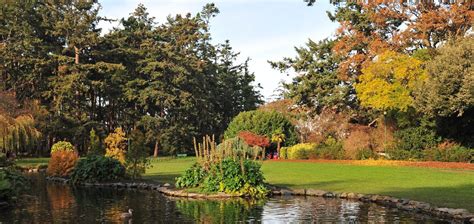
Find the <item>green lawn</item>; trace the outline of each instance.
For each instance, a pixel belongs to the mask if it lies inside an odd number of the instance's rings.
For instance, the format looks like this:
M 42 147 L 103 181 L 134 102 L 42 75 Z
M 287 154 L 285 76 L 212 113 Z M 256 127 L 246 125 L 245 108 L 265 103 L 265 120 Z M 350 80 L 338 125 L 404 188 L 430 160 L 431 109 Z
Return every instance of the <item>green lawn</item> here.
M 262 167 L 267 182 L 274 185 L 296 189 L 301 188 L 311 188 L 339 192 L 352 192 L 369 194 L 380 194 L 428 202 L 438 206 L 443 206 L 457 208 L 465 208 L 474 213 L 474 171 L 410 167 L 372 166 L 362 166 L 343 164 L 283 162 L 265 161 Z M 173 183 L 175 177 L 179 176 L 184 170 L 193 164 L 195 158 L 189 157 L 176 159 L 166 158 L 152 160 L 152 168 L 147 170 L 144 178 L 152 181 Z M 19 164 L 31 163 L 31 161 L 21 162 Z
M 47 165 L 49 160 L 49 158 L 24 158 L 16 161 L 16 163 L 18 166 L 25 167 L 36 167 L 40 165 Z

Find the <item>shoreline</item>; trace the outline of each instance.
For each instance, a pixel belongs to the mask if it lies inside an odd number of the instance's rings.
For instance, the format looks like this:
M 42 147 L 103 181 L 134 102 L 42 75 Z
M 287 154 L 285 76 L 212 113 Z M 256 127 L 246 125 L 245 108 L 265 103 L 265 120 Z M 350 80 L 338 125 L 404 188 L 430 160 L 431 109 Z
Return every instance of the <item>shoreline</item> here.
M 373 194 L 362 194 L 350 192 L 345 192 L 339 193 L 315 189 L 293 189 L 281 188 L 276 186 L 270 185 L 271 194 L 269 197 L 276 195 L 287 196 L 297 196 L 314 197 L 333 198 L 347 200 L 355 200 L 367 203 L 374 203 L 380 205 L 396 208 L 404 211 L 416 213 L 421 213 L 442 219 L 474 224 L 474 214 L 463 208 L 450 208 L 433 206 L 429 203 L 402 198 L 398 198 L 390 196 Z M 220 193 L 213 194 L 191 193 L 178 189 L 172 188 L 170 184 L 158 184 L 139 182 L 111 182 L 109 183 L 80 183 L 79 186 L 104 188 L 127 189 L 150 190 L 154 190 L 165 195 L 173 197 L 205 199 L 218 199 L 245 198 L 240 195 Z M 56 177 L 46 177 L 47 181 L 64 184 L 71 184 L 69 179 Z

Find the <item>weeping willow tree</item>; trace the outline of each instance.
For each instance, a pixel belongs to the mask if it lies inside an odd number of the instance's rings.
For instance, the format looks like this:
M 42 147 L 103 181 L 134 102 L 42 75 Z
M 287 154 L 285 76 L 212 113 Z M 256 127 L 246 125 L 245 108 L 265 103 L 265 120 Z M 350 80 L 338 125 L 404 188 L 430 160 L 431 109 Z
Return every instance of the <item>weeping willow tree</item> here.
M 6 153 L 7 152 L 21 152 L 36 146 L 42 134 L 35 128 L 35 121 L 30 109 L 18 108 L 18 104 L 13 94 L 5 93 L 0 93 L 0 152 Z

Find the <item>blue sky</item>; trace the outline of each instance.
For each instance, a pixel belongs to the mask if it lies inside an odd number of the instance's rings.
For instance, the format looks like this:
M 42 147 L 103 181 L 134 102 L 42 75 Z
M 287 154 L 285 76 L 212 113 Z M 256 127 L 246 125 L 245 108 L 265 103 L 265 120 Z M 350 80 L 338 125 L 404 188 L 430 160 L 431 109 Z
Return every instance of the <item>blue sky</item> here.
M 272 98 L 281 81 L 289 81 L 294 74 L 286 75 L 272 69 L 266 60 L 279 60 L 285 57 L 295 55 L 294 46 L 303 46 L 308 39 L 319 40 L 334 34 L 337 24 L 331 22 L 326 15 L 326 11 L 333 11 L 333 6 L 327 1 L 319 1 L 312 7 L 307 7 L 303 0 L 218 0 L 212 1 L 190 0 L 104 0 L 100 2 L 102 6 L 101 15 L 110 18 L 117 18 L 127 17 L 136 7 L 140 2 L 146 6 L 151 16 L 155 17 L 157 22 L 164 22 L 168 15 L 184 14 L 189 12 L 193 14 L 199 12 L 206 3 L 213 2 L 220 9 L 220 14 L 211 21 L 211 32 L 214 43 L 221 43 L 228 39 L 235 50 L 241 52 L 240 60 L 244 61 L 247 57 L 251 58 L 250 69 L 256 74 L 256 83 L 260 83 L 263 88 L 261 91 L 267 101 Z M 106 31 L 117 24 L 103 23 L 99 24 Z

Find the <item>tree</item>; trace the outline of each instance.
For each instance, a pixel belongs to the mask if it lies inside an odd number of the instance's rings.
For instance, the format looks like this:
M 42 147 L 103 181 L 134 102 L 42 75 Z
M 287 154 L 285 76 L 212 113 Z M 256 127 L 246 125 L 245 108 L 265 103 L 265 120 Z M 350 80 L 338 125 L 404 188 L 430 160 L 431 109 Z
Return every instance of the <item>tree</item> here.
M 125 134 L 122 129 L 123 128 L 116 128 L 114 132 L 109 134 L 105 139 L 104 141 L 106 146 L 106 152 L 105 156 L 114 158 L 121 162 L 123 164 L 125 164 L 126 160 L 125 153 L 126 153 L 127 141 L 127 137 L 126 139 Z
M 271 141 L 277 143 L 277 148 L 278 156 L 280 156 L 280 153 L 281 143 L 285 141 L 286 136 L 285 135 L 281 129 L 278 129 L 272 134 Z
M 125 164 L 127 171 L 134 180 L 142 175 L 141 174 L 145 173 L 146 169 L 149 165 L 148 153 L 148 149 L 145 144 L 145 137 L 141 131 L 136 129 L 131 132 L 130 139 L 131 142 L 129 150 L 126 155 L 126 160 Z
M 474 67 L 471 65 L 474 60 L 474 37 L 467 37 L 449 41 L 446 45 L 438 49 L 438 55 L 432 60 L 427 62 L 427 66 L 429 78 L 424 81 L 422 86 L 417 92 L 417 109 L 433 117 L 438 116 L 444 117 L 455 116 L 462 116 L 465 112 L 474 108 Z
M 35 107 L 34 102 L 30 102 L 30 109 L 25 106 L 21 107 L 16 99 L 14 94 L 0 91 L 0 153 L 4 153 L 11 152 L 15 153 L 22 152 L 26 152 L 32 148 L 34 149 L 36 145 L 40 140 L 41 134 L 36 128 L 32 109 Z
M 298 55 L 294 58 L 285 58 L 279 62 L 269 62 L 273 68 L 278 69 L 282 72 L 286 72 L 293 70 L 297 75 L 291 83 L 284 84 L 284 88 L 289 90 L 285 97 L 293 100 L 299 105 L 311 108 L 319 114 L 325 108 L 335 108 L 341 111 L 354 106 L 355 101 L 353 96 L 354 90 L 350 84 L 337 78 L 337 71 L 340 59 L 333 54 L 332 50 L 335 44 L 334 40 L 325 39 L 317 43 L 310 40 L 305 47 L 295 48 Z
M 427 78 L 427 74 L 422 65 L 422 61 L 406 55 L 388 51 L 376 57 L 375 61 L 362 70 L 362 74 L 359 78 L 359 82 L 355 86 L 357 94 L 362 106 L 382 111 L 394 110 L 405 111 L 414 106 L 413 91 Z
M 93 128 L 92 128 L 90 132 L 89 143 L 89 154 L 102 155 L 103 155 L 103 152 L 99 136 L 98 136 Z
M 291 122 L 283 115 L 275 111 L 263 111 L 256 110 L 252 111 L 248 111 L 239 113 L 231 122 L 228 127 L 224 134 L 226 140 L 237 136 L 240 132 L 245 131 L 249 131 L 255 134 L 264 136 L 269 139 L 271 139 L 273 134 L 279 130 L 286 136 L 286 140 L 284 143 L 285 146 L 290 146 L 296 144 L 298 141 L 298 139 L 295 128 Z
M 416 93 L 416 109 L 436 122 L 437 132 L 444 137 L 453 139 L 469 147 L 474 146 L 474 130 L 471 128 L 474 124 L 474 67 L 471 65 L 474 60 L 474 37 L 467 37 L 449 41 L 444 46 L 438 49 L 438 55 L 433 58 L 433 60 L 427 62 L 428 78 L 423 83 Z

